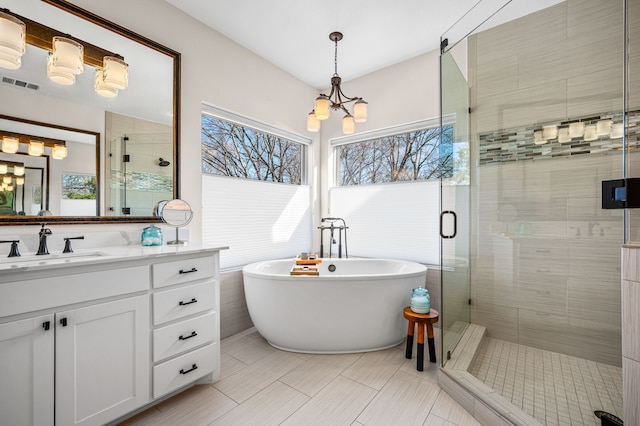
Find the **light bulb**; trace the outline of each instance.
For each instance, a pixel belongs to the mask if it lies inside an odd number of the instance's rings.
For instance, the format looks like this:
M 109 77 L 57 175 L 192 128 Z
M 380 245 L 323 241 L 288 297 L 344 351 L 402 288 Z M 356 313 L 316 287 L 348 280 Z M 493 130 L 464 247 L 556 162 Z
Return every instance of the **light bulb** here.
M 320 129 L 320 122 L 317 118 L 314 111 L 313 111 L 308 114 L 307 123 L 307 130 L 311 132 L 318 132 Z
M 316 98 L 315 103 L 315 115 L 318 120 L 324 120 L 328 119 L 330 115 L 329 100 L 325 95 L 321 95 Z
M 18 152 L 19 146 L 19 141 L 17 138 L 6 136 L 4 136 L 2 142 L 2 152 L 9 154 L 14 154 Z
M 28 151 L 28 155 L 35 156 L 42 156 L 44 152 L 44 143 L 39 141 L 37 141 L 31 140 L 29 144 Z
M 354 117 L 349 114 L 348 114 L 344 116 L 342 123 L 342 129 L 344 134 L 350 134 L 354 133 L 355 128 Z
M 361 99 L 354 104 L 354 121 L 359 123 L 360 122 L 366 122 L 367 118 L 367 102 Z

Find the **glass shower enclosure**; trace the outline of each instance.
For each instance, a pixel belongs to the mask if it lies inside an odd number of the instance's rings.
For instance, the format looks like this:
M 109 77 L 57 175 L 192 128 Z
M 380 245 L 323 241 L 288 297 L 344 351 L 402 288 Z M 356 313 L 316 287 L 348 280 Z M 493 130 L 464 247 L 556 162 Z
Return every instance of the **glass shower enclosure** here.
M 620 247 L 633 232 L 625 223 L 625 210 L 602 209 L 602 181 L 623 178 L 628 171 L 640 169 L 637 149 L 640 102 L 629 96 L 629 63 L 640 62 L 640 55 L 628 51 L 625 41 L 640 33 L 638 12 L 630 13 L 628 2 L 587 0 L 529 2 L 525 0 L 497 1 L 482 0 L 443 35 L 441 49 L 441 116 L 454 116 L 460 174 L 466 169 L 469 181 L 442 182 L 442 289 L 443 365 L 457 346 L 462 332 L 470 323 L 486 327 L 485 338 L 469 371 L 523 412 L 544 424 L 597 424 L 592 411 L 604 409 L 621 417 Z M 571 386 L 563 382 L 537 383 L 530 375 L 562 376 L 563 365 L 572 372 Z M 504 371 L 490 370 L 503 364 Z

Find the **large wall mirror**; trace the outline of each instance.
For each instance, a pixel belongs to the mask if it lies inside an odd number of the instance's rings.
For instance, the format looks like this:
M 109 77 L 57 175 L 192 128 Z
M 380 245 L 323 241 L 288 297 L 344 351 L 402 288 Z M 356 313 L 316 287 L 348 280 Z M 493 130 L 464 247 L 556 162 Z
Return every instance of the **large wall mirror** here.
M 27 30 L 27 43 L 18 68 L 0 67 L 0 184 L 0 224 L 59 223 L 92 223 L 161 221 L 152 214 L 158 201 L 178 198 L 180 54 L 63 0 L 0 0 L 0 11 L 22 18 L 26 25 L 39 30 Z M 67 77 L 55 78 L 56 68 L 47 67 L 52 61 L 51 48 L 36 40 L 50 30 L 86 46 L 83 73 L 73 75 L 74 82 L 66 81 Z M 100 95 L 96 89 L 97 77 L 105 68 L 94 57 L 115 56 L 128 65 L 128 86 L 117 90 L 110 86 Z

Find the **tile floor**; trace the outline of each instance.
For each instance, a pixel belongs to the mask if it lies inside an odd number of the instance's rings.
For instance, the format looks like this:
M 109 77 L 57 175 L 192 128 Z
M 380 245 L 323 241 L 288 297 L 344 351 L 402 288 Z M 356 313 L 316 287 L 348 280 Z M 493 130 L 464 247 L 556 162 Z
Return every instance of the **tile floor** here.
M 387 350 L 357 354 L 331 355 L 316 355 L 285 352 L 272 348 L 253 328 L 225 339 L 221 342 L 222 378 L 216 384 L 196 386 L 149 409 L 126 421 L 121 425 L 306 425 L 366 425 L 479 426 L 478 422 L 437 385 L 437 364 L 432 364 L 425 360 L 425 372 L 416 371 L 415 358 L 407 360 L 404 355 L 404 344 Z
M 622 418 L 623 414 L 622 397 L 622 372 L 621 368 L 500 340 L 485 337 L 469 372 L 502 395 L 506 399 L 543 424 L 550 426 L 600 426 L 600 420 L 593 415 L 594 410 L 604 410 Z

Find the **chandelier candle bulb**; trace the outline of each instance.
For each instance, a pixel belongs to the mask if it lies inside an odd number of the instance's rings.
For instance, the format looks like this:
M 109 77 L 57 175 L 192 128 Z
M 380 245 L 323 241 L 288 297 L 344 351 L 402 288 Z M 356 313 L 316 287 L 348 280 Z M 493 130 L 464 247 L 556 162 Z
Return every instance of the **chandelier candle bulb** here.
M 312 112 L 308 114 L 307 125 L 307 130 L 311 132 L 318 132 L 320 129 L 320 122 L 316 116 L 315 112 L 313 110 Z
M 354 121 L 358 123 L 362 122 L 366 122 L 367 118 L 367 104 L 368 103 L 361 99 L 354 104 Z
M 354 133 L 355 130 L 354 117 L 349 114 L 348 114 L 344 116 L 342 126 L 344 135 L 345 134 L 350 134 Z
M 315 115 L 318 120 L 324 120 L 328 119 L 330 115 L 329 100 L 326 96 L 318 96 L 315 101 Z

